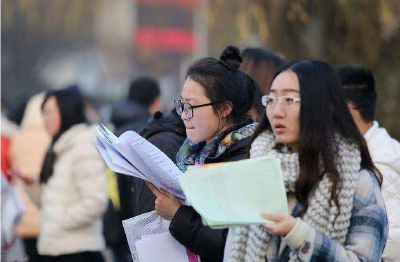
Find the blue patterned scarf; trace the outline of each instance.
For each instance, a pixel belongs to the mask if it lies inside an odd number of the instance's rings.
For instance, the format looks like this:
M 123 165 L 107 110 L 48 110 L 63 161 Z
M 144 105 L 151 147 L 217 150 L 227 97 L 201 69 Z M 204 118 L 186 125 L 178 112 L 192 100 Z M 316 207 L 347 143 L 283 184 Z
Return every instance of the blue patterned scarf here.
M 205 163 L 206 159 L 218 158 L 220 156 L 228 149 L 242 140 L 249 137 L 253 134 L 256 127 L 257 127 L 257 123 L 254 123 L 251 118 L 247 118 L 246 120 L 229 128 L 215 136 L 207 145 L 205 141 L 201 142 L 192 142 L 188 139 L 186 139 L 177 154 L 176 161 L 177 159 L 177 165 L 184 173 L 189 165 L 200 165 Z

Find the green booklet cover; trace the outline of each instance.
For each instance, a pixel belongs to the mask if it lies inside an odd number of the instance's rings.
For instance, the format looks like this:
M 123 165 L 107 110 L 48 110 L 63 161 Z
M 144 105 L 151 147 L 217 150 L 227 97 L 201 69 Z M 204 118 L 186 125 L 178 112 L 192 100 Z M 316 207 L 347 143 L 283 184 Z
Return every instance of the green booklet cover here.
M 279 161 L 274 157 L 269 156 L 252 159 L 248 159 L 234 162 L 197 166 L 189 168 L 187 172 L 180 176 L 179 181 L 182 188 L 188 200 L 196 211 L 202 216 L 203 222 L 213 228 L 224 228 L 238 226 L 246 226 L 254 224 L 265 224 L 269 222 L 261 217 L 261 213 L 276 214 L 288 214 L 288 209 L 287 198 L 282 178 Z

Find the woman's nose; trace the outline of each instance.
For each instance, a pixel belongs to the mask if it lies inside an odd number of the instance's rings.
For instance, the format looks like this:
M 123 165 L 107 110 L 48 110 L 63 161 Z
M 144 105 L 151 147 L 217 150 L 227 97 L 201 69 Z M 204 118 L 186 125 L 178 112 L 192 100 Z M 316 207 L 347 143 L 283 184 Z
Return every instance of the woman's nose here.
M 183 121 L 188 121 L 189 119 L 186 114 L 185 111 L 182 111 L 181 118 Z
M 280 118 L 285 117 L 286 111 L 286 110 L 285 106 L 280 103 L 276 103 L 272 109 L 273 111 L 273 116 L 277 118 Z

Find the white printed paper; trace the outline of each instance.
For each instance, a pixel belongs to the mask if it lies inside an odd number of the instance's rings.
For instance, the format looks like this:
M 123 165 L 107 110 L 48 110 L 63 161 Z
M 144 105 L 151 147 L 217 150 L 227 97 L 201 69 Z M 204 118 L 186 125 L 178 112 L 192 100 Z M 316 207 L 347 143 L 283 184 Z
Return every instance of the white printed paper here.
M 183 246 L 173 238 L 169 232 L 165 232 L 163 233 L 157 234 L 146 237 L 136 242 L 136 246 L 140 262 L 149 262 L 164 261 L 185 262 L 189 262 L 188 257 L 185 246 Z
M 161 188 L 175 195 L 183 202 L 186 198 L 179 184 L 179 177 L 182 173 L 176 165 L 160 150 L 134 131 L 127 131 L 118 138 L 102 124 L 97 127 L 97 133 L 96 146 L 109 168 L 115 172 L 133 176 L 150 182 L 158 188 Z

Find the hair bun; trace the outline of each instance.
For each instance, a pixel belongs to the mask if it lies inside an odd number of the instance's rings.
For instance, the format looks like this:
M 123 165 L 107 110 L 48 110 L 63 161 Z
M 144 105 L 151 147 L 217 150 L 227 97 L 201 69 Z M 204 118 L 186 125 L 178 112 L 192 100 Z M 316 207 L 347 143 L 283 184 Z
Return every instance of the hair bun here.
M 242 59 L 240 55 L 240 51 L 237 47 L 229 45 L 230 46 L 225 47 L 220 57 L 220 61 L 228 68 L 232 70 L 238 70 L 243 60 Z

